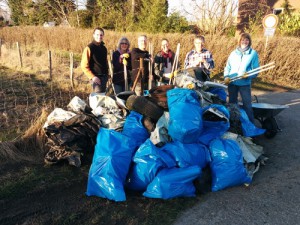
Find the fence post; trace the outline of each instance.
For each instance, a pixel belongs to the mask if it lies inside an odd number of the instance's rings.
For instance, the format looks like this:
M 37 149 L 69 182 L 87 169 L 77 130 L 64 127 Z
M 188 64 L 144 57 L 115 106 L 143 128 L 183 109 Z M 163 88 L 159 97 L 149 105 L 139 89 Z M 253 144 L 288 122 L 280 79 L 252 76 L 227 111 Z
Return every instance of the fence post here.
M 51 50 L 48 50 L 48 54 L 49 66 L 49 79 L 51 82 L 52 78 L 52 61 Z
M 17 44 L 17 48 L 19 56 L 19 58 L 20 66 L 23 67 L 22 60 L 21 49 L 19 43 L 20 42 L 15 43 Z
M 74 88 L 73 77 L 73 73 L 74 63 L 74 59 L 73 54 L 74 56 L 73 52 L 70 52 L 70 77 L 71 87 Z
M 2 46 L 2 39 L 0 37 L 0 56 L 1 58 L 2 50 L 1 52 Z

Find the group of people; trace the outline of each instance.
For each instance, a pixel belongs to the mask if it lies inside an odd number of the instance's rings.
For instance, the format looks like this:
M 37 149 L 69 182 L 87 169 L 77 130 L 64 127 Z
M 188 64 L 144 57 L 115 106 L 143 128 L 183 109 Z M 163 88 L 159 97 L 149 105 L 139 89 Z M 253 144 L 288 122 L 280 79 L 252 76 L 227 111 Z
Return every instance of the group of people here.
M 160 51 L 156 53 L 154 57 L 147 50 L 147 35 L 140 35 L 138 38 L 138 48 L 133 48 L 130 52 L 130 41 L 125 37 L 120 38 L 117 45 L 117 49 L 113 52 L 112 57 L 113 72 L 112 77 L 112 83 L 115 94 L 125 91 L 129 86 L 138 95 L 143 95 L 143 90 L 149 89 L 149 76 L 153 77 L 156 84 L 167 84 L 172 77 L 172 71 L 179 69 L 179 64 L 175 64 L 178 68 L 174 68 L 174 64 L 176 59 L 175 54 L 170 48 L 169 42 L 166 38 L 162 39 Z M 238 104 L 238 93 L 240 93 L 244 108 L 251 122 L 254 122 L 254 119 L 251 102 L 251 81 L 258 75 L 246 76 L 247 72 L 259 67 L 259 60 L 257 52 L 251 47 L 252 43 L 250 35 L 246 33 L 242 33 L 239 38 L 237 47 L 229 56 L 224 71 L 225 82 L 228 86 L 229 103 Z M 93 88 L 93 92 L 101 93 L 105 94 L 107 86 L 108 78 L 109 63 L 107 59 L 107 49 L 103 41 L 104 31 L 102 28 L 98 27 L 93 30 L 93 40 L 83 51 L 81 63 L 81 68 L 90 80 Z M 201 81 L 206 81 L 210 79 L 210 72 L 215 66 L 214 60 L 211 52 L 205 48 L 205 40 L 204 36 L 199 35 L 194 37 L 194 49 L 187 53 L 184 62 L 184 69 L 191 70 L 197 79 Z M 231 78 L 242 77 L 243 79 L 231 81 Z M 150 66 L 153 65 L 153 70 Z

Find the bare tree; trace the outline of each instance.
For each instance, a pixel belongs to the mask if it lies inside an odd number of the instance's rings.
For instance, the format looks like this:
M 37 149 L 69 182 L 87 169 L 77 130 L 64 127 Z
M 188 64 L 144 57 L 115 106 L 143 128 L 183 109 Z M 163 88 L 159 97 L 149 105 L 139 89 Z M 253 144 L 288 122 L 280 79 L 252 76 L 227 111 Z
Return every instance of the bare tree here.
M 208 0 L 191 0 L 191 4 L 185 4 L 183 0 L 179 0 L 181 1 L 181 9 L 186 17 L 190 20 L 196 22 L 197 26 L 202 32 L 213 33 L 224 33 L 226 29 L 235 24 L 235 16 L 237 12 L 237 0 L 216 0 L 212 1 Z
M 6 0 L 0 0 L 0 14 L 4 19 L 8 20 L 9 18 L 10 12 L 8 4 L 8 1 Z
M 44 2 L 55 15 L 59 17 L 60 22 L 67 22 L 65 23 L 69 24 L 69 14 L 74 11 L 75 11 L 76 7 L 74 0 L 54 0 L 48 1 L 50 0 L 44 0 Z

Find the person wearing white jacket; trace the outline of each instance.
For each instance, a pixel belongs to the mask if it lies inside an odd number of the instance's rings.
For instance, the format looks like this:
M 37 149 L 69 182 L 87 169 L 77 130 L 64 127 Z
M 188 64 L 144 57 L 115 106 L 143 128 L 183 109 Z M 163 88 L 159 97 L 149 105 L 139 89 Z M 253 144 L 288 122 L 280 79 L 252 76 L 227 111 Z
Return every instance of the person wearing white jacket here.
M 250 35 L 246 33 L 242 33 L 239 38 L 238 43 L 238 47 L 233 51 L 231 53 L 228 59 L 225 67 L 224 72 L 225 83 L 228 84 L 229 103 L 238 104 L 238 93 L 240 93 L 242 99 L 243 107 L 247 114 L 250 121 L 254 124 L 254 117 L 252 108 L 251 97 L 251 87 L 252 79 L 258 76 L 258 74 L 254 74 L 253 76 L 247 76 L 247 72 L 251 70 L 255 69 L 259 67 L 259 58 L 258 54 L 255 50 L 251 48 L 252 41 Z M 241 77 L 243 78 L 231 82 L 230 79 L 234 78 Z

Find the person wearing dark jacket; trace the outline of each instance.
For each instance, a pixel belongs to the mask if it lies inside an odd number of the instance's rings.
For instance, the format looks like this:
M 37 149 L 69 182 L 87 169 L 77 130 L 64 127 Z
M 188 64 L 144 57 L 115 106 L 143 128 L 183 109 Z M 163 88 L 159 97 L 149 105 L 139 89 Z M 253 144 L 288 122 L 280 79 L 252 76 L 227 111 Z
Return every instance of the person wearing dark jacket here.
M 135 91 L 136 95 L 143 95 L 143 90 L 147 90 L 148 88 L 149 70 L 149 66 L 150 60 L 152 60 L 150 55 L 148 51 L 146 50 L 147 42 L 147 37 L 146 35 L 142 35 L 138 37 L 138 48 L 133 48 L 131 52 L 132 75 L 131 79 L 133 83 L 134 84 L 138 74 L 140 66 L 140 59 L 142 58 L 144 59 L 143 68 L 143 72 L 139 77 L 136 84 L 135 88 L 134 92 Z
M 93 88 L 93 92 L 100 93 L 106 93 L 106 87 L 108 79 L 108 68 L 107 53 L 107 49 L 103 41 L 104 34 L 104 30 L 98 27 L 93 30 L 93 40 L 83 51 L 81 63 L 81 67 L 84 73 L 90 80 Z
M 169 83 L 169 79 L 171 74 L 175 55 L 173 51 L 169 49 L 169 41 L 166 39 L 162 39 L 161 46 L 161 51 L 159 51 L 156 55 L 154 59 L 154 71 L 155 77 L 157 81 L 159 84 L 162 83 L 166 84 Z
M 130 44 L 129 40 L 125 37 L 121 37 L 118 43 L 117 50 L 113 52 L 113 57 L 112 61 L 113 65 L 113 77 L 112 81 L 114 86 L 115 92 L 117 94 L 121 92 L 125 91 L 125 77 L 124 70 L 126 64 L 127 78 L 127 86 L 126 84 L 127 88 L 129 84 L 131 79 L 130 75 L 131 65 L 131 58 L 129 48 L 130 48 Z

